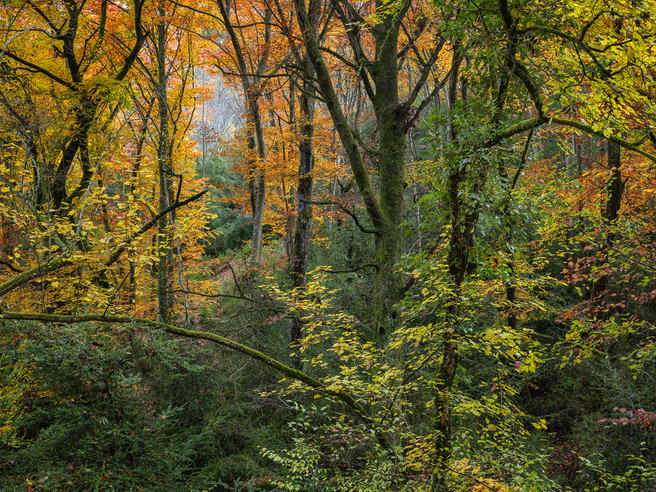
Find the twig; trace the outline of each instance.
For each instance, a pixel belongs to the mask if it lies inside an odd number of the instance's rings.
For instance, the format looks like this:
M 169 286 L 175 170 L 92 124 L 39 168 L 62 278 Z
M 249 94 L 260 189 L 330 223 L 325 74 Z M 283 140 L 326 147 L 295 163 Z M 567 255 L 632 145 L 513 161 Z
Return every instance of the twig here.
M 8 262 L 3 260 L 0 260 L 0 265 L 3 265 L 7 267 L 13 271 L 17 273 L 22 273 L 23 271 L 14 266 Z
M 315 205 L 330 205 L 337 206 L 350 216 L 351 216 L 355 223 L 358 228 L 364 233 L 377 234 L 378 232 L 377 230 L 365 228 L 360 222 L 356 214 L 340 203 L 331 201 L 314 201 L 310 200 L 300 199 L 302 202 Z
M 260 301 L 243 296 L 239 296 L 227 294 L 207 294 L 191 290 L 187 288 L 188 289 L 173 289 L 169 292 L 175 293 L 179 293 L 195 295 L 208 298 L 227 298 L 243 300 L 247 300 L 251 302 L 260 302 Z

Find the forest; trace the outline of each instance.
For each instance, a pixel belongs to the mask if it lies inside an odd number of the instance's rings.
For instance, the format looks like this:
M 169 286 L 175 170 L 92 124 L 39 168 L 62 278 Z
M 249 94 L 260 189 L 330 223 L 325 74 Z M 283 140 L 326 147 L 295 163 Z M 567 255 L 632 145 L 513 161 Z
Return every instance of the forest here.
M 13 491 L 543 491 L 654 491 L 656 476 L 656 124 L 656 0 L 2 0 L 0 12 L 0 490 Z

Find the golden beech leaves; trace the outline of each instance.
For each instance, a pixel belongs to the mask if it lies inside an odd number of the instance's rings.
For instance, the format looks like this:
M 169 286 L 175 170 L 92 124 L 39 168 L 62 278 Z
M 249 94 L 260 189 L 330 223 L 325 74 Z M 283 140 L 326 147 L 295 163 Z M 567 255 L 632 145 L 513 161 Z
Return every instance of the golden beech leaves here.
M 122 8 L 105 1 L 71 4 L 65 9 L 56 8 L 49 3 L 37 2 L 20 11 L 12 3 L 2 5 L 2 22 L 18 33 L 7 41 L 3 54 L 8 70 L 3 72 L 0 99 L 3 108 L 2 129 L 10 138 L 3 144 L 0 177 L 4 197 L 1 203 L 3 256 L 11 268 L 2 271 L 2 280 L 61 257 L 67 266 L 31 282 L 28 292 L 8 294 L 5 300 L 15 308 L 33 310 L 35 305 L 52 312 L 125 309 L 145 312 L 154 303 L 149 293 L 155 254 L 152 247 L 153 227 L 147 225 L 156 211 L 156 129 L 149 125 L 155 114 L 150 76 L 157 71 L 148 55 L 151 45 L 142 34 L 150 22 L 162 21 L 139 3 Z M 171 202 L 183 201 L 203 189 L 195 177 L 195 143 L 188 132 L 195 105 L 191 92 L 193 46 L 188 32 L 194 16 L 179 14 L 169 32 L 168 49 L 170 76 L 170 146 L 175 194 Z M 202 238 L 206 220 L 201 202 L 194 202 L 176 211 L 177 220 L 172 235 L 185 264 L 199 260 L 203 246 L 192 238 Z M 137 52 L 142 59 L 133 67 Z M 38 49 L 40 43 L 49 44 L 49 48 Z M 62 35 L 71 23 L 67 37 Z M 36 28 L 44 22 L 48 28 Z

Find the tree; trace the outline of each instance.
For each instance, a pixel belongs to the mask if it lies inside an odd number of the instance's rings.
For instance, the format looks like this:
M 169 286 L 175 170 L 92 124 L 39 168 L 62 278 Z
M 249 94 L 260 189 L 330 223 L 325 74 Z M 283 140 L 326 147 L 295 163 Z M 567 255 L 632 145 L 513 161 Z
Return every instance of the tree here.
M 25 14 L 14 19 L 18 34 L 5 44 L 2 54 L 5 80 L 15 83 L 25 79 L 24 73 L 36 72 L 37 88 L 26 81 L 25 86 L 44 91 L 50 86 L 67 107 L 56 116 L 61 138 L 55 140 L 55 144 L 46 148 L 45 152 L 62 153 L 56 165 L 49 163 L 51 155 L 38 155 L 37 142 L 42 135 L 41 124 L 31 121 L 6 93 L 3 98 L 3 104 L 19 125 L 17 129 L 25 135 L 24 153 L 31 161 L 35 177 L 34 203 L 47 216 L 65 217 L 74 202 L 83 197 L 89 186 L 94 171 L 89 140 L 93 125 L 97 123 L 102 114 L 101 109 L 112 100 L 112 93 L 127 76 L 135 62 L 145 38 L 142 22 L 143 2 L 136 1 L 131 9 L 119 10 L 105 1 L 93 6 L 84 2 L 66 1 L 63 9 L 30 3 Z M 109 31 L 114 25 L 126 21 L 133 26 L 132 39 L 123 40 Z M 76 186 L 69 192 L 66 187 L 76 158 L 80 164 L 82 173 Z M 46 45 L 52 42 L 52 50 L 44 50 L 54 56 L 43 59 L 33 55 L 35 45 Z M 18 16 L 18 11 L 27 6 L 15 4 L 10 7 Z M 109 62 L 107 52 L 116 57 Z
M 435 81 L 431 94 L 414 107 L 425 84 L 429 82 L 436 61 L 448 38 L 439 31 L 438 22 L 447 22 L 447 18 L 437 20 L 429 7 L 420 2 L 404 1 L 394 2 L 378 1 L 368 6 L 345 2 L 333 2 L 334 11 L 349 42 L 350 51 L 346 56 L 322 48 L 320 42 L 314 33 L 309 8 L 303 0 L 296 0 L 294 3 L 307 54 L 313 65 L 319 91 L 330 114 L 345 151 L 372 226 L 367 232 L 373 233 L 376 247 L 375 328 L 376 336 L 382 341 L 399 320 L 396 306 L 403 296 L 403 280 L 396 267 L 401 255 L 401 224 L 403 220 L 405 180 L 404 176 L 406 135 L 430 100 L 447 80 Z M 374 150 L 377 184 L 373 183 L 372 177 L 365 164 L 364 153 L 358 141 L 358 130 L 350 127 L 336 92 L 332 76 L 325 60 L 325 56 L 333 56 L 357 74 L 375 113 L 378 148 Z M 409 63 L 414 54 L 418 57 L 412 61 L 418 72 L 415 83 L 404 95 L 400 84 L 399 63 Z M 424 35 L 430 37 L 432 45 L 422 54 L 415 47 L 422 43 Z M 375 191 L 375 184 L 379 186 L 380 198 Z M 461 56 L 455 49 L 453 57 Z M 434 30 L 438 31 L 437 38 L 433 38 Z
M 266 84 L 265 75 L 270 75 L 271 65 L 276 65 L 269 60 L 270 50 L 271 27 L 270 25 L 271 13 L 267 6 L 263 9 L 257 7 L 249 8 L 248 3 L 243 6 L 219 0 L 217 4 L 222 22 L 222 26 L 226 31 L 230 41 L 231 51 L 228 61 L 217 57 L 218 67 L 226 76 L 237 76 L 240 81 L 245 102 L 248 125 L 248 186 L 253 217 L 253 233 L 251 253 L 251 264 L 255 265 L 262 260 L 262 230 L 264 218 L 266 189 L 266 169 L 267 149 L 264 134 L 264 123 L 260 108 L 260 99 Z M 246 44 L 244 30 L 240 25 L 245 22 L 248 24 L 257 41 L 250 48 L 262 49 L 258 53 L 252 53 Z M 260 23 L 264 26 L 263 30 L 253 29 L 252 26 Z M 248 20 L 241 19 L 249 16 Z
M 290 238 L 292 190 L 298 182 L 297 249 L 291 257 L 292 289 L 285 289 L 287 276 L 257 275 L 267 286 L 254 288 L 253 276 L 225 265 L 236 285 L 232 293 L 202 265 L 185 278 L 178 266 L 180 290 L 213 299 L 204 305 L 205 318 L 176 324 L 168 314 L 172 241 L 190 237 L 177 251 L 179 263 L 197 257 L 201 218 L 196 208 L 180 209 L 202 196 L 181 154 L 194 154 L 185 136 L 193 105 L 184 95 L 190 76 L 191 43 L 169 36 L 177 25 L 194 30 L 171 2 L 170 18 L 154 14 L 148 53 L 133 63 L 129 105 L 120 87 L 103 97 L 68 172 L 66 196 L 71 198 L 85 181 L 84 200 L 62 201 L 67 213 L 39 206 L 39 189 L 40 168 L 31 164 L 45 155 L 54 163 L 61 154 L 42 151 L 56 132 L 37 116 L 67 108 L 71 131 L 76 129 L 75 84 L 58 93 L 63 66 L 56 57 L 43 63 L 51 75 L 13 59 L 2 86 L 1 181 L 2 282 L 4 320 L 36 320 L 41 322 L 134 324 L 197 340 L 211 341 L 269 366 L 288 380 L 277 401 L 293 400 L 299 421 L 289 454 L 268 449 L 265 454 L 289 469 L 277 486 L 404 488 L 439 490 L 511 487 L 524 490 L 558 489 L 547 469 L 546 446 L 531 428 L 544 429 L 551 416 L 533 403 L 571 405 L 561 397 L 550 403 L 551 387 L 588 364 L 584 378 L 606 379 L 599 409 L 579 399 L 588 429 L 627 424 L 617 435 L 648 432 L 656 399 L 649 388 L 637 390 L 630 378 L 648 376 L 654 365 L 653 200 L 653 136 L 648 124 L 653 114 L 651 13 L 618 4 L 529 4 L 499 0 L 480 4 L 401 2 L 294 1 L 295 23 L 282 3 L 218 4 L 219 14 L 207 14 L 226 28 L 226 38 L 204 29 L 203 36 L 214 39 L 221 69 L 242 87 L 252 124 L 244 130 L 248 181 L 260 183 L 269 197 L 259 220 L 281 224 Z M 339 206 L 365 234 L 372 234 L 375 252 L 374 319 L 362 318 L 327 285 L 328 267 L 307 271 L 312 204 Z M 364 221 L 330 189 L 349 186 L 313 164 L 327 161 L 329 140 L 320 124 L 327 108 L 348 159 L 367 216 Z M 429 149 L 413 163 L 414 179 L 424 189 L 412 218 L 423 246 L 399 264 L 405 249 L 406 152 L 410 139 L 425 131 Z M 649 477 L 652 452 L 636 441 L 632 452 L 638 465 L 617 476 L 605 475 L 587 456 L 592 486 L 636 482 L 630 475 Z M 160 260 L 160 322 L 137 313 L 154 313 L 153 303 L 121 304 L 122 283 L 133 283 L 129 290 L 151 301 L 156 287 L 145 271 Z M 577 137 L 579 132 L 600 149 L 586 168 L 562 155 Z M 278 358 L 234 340 L 243 324 L 265 332 Z M 19 385 L 5 392 L 12 409 L 27 390 Z M 288 344 L 277 336 L 289 326 L 295 361 L 287 365 Z M 86 179 L 89 167 L 83 149 L 97 156 L 97 171 Z M 429 108 L 433 110 L 426 129 L 410 131 Z M 637 402 L 630 410 L 610 403 L 613 398 Z M 31 13 L 37 18 L 53 17 L 43 9 Z M 2 431 L 11 439 L 17 432 L 11 425 Z M 324 396 L 321 409 L 312 406 L 316 396 Z M 256 243 L 250 253 L 254 265 L 259 254 Z M 160 243 L 149 233 L 159 224 Z M 17 87 L 20 80 L 31 82 L 30 90 Z M 14 363 L 18 376 L 26 364 Z

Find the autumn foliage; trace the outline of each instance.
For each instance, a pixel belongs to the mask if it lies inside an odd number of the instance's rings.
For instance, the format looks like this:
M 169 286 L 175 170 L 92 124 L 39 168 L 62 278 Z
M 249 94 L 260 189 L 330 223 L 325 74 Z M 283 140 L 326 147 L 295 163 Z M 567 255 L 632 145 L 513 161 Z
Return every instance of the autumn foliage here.
M 66 0 L 55 2 L 9 0 L 0 6 L 0 357 L 0 482 L 11 489 L 224 490 L 649 490 L 655 483 L 656 260 L 654 86 L 654 2 L 564 2 L 379 0 L 370 2 L 308 0 L 156 1 Z

